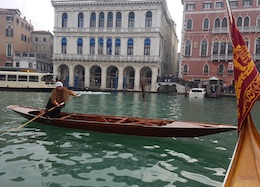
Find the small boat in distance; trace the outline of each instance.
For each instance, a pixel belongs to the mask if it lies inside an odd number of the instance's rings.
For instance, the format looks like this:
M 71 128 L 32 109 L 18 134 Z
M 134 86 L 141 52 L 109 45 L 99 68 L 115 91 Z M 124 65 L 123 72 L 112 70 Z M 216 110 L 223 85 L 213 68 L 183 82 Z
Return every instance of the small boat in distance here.
M 51 91 L 55 86 L 54 75 L 50 73 L 43 73 L 31 72 L 11 71 L 0 71 L 0 90 L 4 90 L 23 91 Z
M 206 95 L 206 89 L 202 88 L 192 88 L 189 92 L 189 98 L 204 98 Z
M 92 131 L 107 133 L 121 134 L 128 135 L 146 136 L 159 137 L 195 137 L 207 135 L 224 132 L 228 131 L 237 130 L 236 126 L 229 125 L 215 124 L 211 124 L 192 122 L 186 122 L 169 120 L 161 119 L 150 119 L 133 117 L 121 116 L 115 116 L 92 114 L 87 114 L 71 113 L 61 112 L 61 118 L 48 118 L 43 116 L 37 117 L 40 113 L 41 110 L 32 108 L 14 105 L 11 105 L 6 108 L 10 109 L 24 117 L 30 120 L 34 118 L 36 123 L 43 124 L 53 126 L 69 128 Z

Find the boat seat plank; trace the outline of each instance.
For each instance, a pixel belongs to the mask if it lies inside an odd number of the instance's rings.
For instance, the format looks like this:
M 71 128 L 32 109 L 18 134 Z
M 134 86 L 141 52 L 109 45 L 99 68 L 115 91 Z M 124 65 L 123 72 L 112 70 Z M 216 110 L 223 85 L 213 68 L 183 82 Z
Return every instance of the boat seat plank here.
M 109 122 L 106 118 L 102 116 L 98 116 L 98 117 L 101 123 L 102 122 Z
M 122 119 L 116 122 L 117 124 L 121 123 L 126 122 L 126 120 L 130 119 L 127 117 L 126 118 L 122 118 Z
M 72 117 L 72 115 L 67 115 L 60 118 L 61 119 L 66 119 Z

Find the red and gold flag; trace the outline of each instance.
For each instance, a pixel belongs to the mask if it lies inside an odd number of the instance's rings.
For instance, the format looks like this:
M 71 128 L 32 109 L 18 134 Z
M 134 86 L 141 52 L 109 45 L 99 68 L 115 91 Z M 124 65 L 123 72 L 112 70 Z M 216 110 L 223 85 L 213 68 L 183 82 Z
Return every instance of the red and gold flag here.
M 255 101 L 259 98 L 260 94 L 260 78 L 259 73 L 252 58 L 248 49 L 241 34 L 235 24 L 234 18 L 232 14 L 229 20 L 230 20 L 230 32 L 232 40 L 233 46 L 233 53 L 234 73 L 236 93 L 237 103 L 238 128 L 240 132 L 243 123 L 250 111 Z

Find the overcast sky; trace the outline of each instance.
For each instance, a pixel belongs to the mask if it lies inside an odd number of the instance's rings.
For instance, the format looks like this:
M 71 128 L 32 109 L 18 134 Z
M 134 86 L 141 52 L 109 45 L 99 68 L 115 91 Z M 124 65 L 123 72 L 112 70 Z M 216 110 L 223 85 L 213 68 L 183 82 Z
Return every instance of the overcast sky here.
M 53 31 L 54 23 L 54 9 L 51 4 L 51 0 L 0 0 L 0 8 L 4 8 L 19 9 L 22 14 L 22 16 L 26 16 L 27 21 L 31 21 L 32 25 L 34 26 L 34 30 L 48 30 L 52 32 Z M 181 0 L 167 0 L 168 8 L 170 12 L 172 18 L 177 25 L 177 35 L 180 43 L 181 38 L 182 18 L 183 7 L 182 6 Z

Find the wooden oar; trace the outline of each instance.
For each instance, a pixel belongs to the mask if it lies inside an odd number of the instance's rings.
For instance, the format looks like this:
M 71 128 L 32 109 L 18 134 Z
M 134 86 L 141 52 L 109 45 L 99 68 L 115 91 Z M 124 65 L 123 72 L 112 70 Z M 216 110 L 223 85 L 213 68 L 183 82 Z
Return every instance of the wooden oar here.
M 46 111 L 39 114 L 30 120 L 20 126 L 19 127 L 10 129 L 9 131 L 15 131 L 23 127 L 32 122 L 38 118 L 42 116 L 48 112 L 52 111 L 53 110 L 59 106 L 61 106 L 70 101 L 70 99 L 69 99 L 66 101 L 61 103 L 57 106 L 55 106 Z M 5 131 L 0 131 L 0 133 L 7 132 L 7 130 Z M 82 94 L 80 94 L 75 97 L 78 97 Z M 73 98 L 75 98 L 74 96 Z
M 40 114 L 39 114 L 30 120 L 20 126 L 19 127 L 10 129 L 10 131 L 15 131 L 23 127 L 32 122 L 38 118 L 51 111 L 58 107 L 59 106 L 55 106 L 50 109 L 46 111 L 41 113 L 39 110 Z M 63 104 L 61 102 L 60 106 L 64 104 L 64 101 Z

